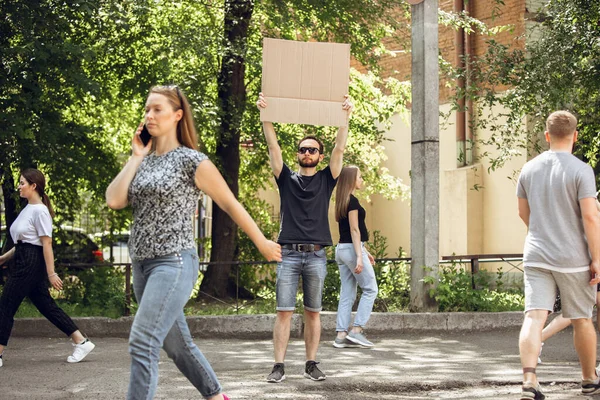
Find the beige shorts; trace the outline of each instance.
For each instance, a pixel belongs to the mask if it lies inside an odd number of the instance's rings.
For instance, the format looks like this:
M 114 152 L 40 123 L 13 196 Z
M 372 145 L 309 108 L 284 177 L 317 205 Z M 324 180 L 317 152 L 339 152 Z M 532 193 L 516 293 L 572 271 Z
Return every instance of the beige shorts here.
M 525 312 L 538 309 L 553 311 L 554 305 L 558 289 L 560 293 L 563 317 L 571 319 L 591 318 L 594 305 L 596 301 L 596 285 L 588 285 L 591 278 L 590 271 L 570 273 L 563 273 L 536 267 L 524 267 L 525 302 Z

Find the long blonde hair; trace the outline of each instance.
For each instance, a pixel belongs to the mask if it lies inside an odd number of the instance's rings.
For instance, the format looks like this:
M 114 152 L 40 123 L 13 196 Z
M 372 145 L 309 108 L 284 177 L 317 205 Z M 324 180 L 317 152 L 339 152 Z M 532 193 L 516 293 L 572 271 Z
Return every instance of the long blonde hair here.
M 177 85 L 166 85 L 164 86 L 155 86 L 151 88 L 149 94 L 156 93 L 165 96 L 171 104 L 175 111 L 180 109 L 184 112 L 182 118 L 178 121 L 177 128 L 177 139 L 183 146 L 197 150 L 198 148 L 198 137 L 190 105 L 183 91 Z
M 336 186 L 335 220 L 339 222 L 342 219 L 348 217 L 348 207 L 351 194 L 356 187 L 356 182 L 358 174 L 359 168 L 354 165 L 343 167 L 343 168 L 338 178 L 338 182 Z

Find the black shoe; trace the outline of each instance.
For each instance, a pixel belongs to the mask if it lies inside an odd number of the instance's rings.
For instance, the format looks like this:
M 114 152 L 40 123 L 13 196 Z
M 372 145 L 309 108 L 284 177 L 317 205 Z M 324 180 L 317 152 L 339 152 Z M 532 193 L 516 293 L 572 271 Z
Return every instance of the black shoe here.
M 521 395 L 520 400 L 544 400 L 545 396 L 541 391 L 539 384 L 536 388 L 523 386 Z
M 326 379 L 326 375 L 317 367 L 318 362 L 312 361 L 307 361 L 306 363 L 304 377 L 316 381 L 321 381 Z
M 271 373 L 269 374 L 267 378 L 267 382 L 274 383 L 279 383 L 285 380 L 284 364 L 282 363 L 275 363 Z

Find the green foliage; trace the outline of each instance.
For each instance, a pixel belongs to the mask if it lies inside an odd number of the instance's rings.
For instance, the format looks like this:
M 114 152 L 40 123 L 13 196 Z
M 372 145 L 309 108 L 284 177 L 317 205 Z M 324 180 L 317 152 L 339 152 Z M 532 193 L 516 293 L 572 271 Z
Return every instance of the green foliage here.
M 374 69 L 378 69 L 377 58 L 388 51 L 383 44 L 383 38 L 391 39 L 394 46 L 405 46 L 409 43 L 404 39 L 410 37 L 410 27 L 405 21 L 409 21 L 410 7 L 404 0 L 382 0 L 378 1 L 362 0 L 342 0 L 318 3 L 304 0 L 264 0 L 257 3 L 255 20 L 265 37 L 276 37 L 293 40 L 350 43 L 352 48 L 352 55 L 360 62 Z
M 524 304 L 524 295 L 520 289 L 503 289 L 503 283 L 502 279 L 503 273 L 501 269 L 494 274 L 485 271 L 481 271 L 474 275 L 455 265 L 449 266 L 440 266 L 438 283 L 436 289 L 432 289 L 430 295 L 434 297 L 438 304 L 439 310 L 443 312 L 464 311 L 496 312 L 501 311 L 522 311 Z M 495 285 L 495 289 L 490 288 Z
M 374 311 L 381 312 L 398 312 L 407 311 L 410 300 L 410 263 L 403 261 L 375 261 L 374 269 L 379 291 L 374 306 Z M 327 275 L 323 295 L 323 308 L 327 311 L 336 311 L 339 302 L 340 284 L 339 268 L 334 261 L 327 263 Z M 377 231 L 373 231 L 368 247 L 375 260 L 387 258 L 387 239 Z M 333 261 L 335 248 L 328 248 L 328 259 Z M 359 287 L 355 306 L 357 306 L 361 293 Z M 399 249 L 398 258 L 406 257 L 404 253 Z
M 263 314 L 272 314 L 276 308 L 276 302 L 274 298 L 264 298 L 260 298 L 255 300 L 241 300 L 236 303 L 233 301 L 218 303 L 208 303 L 200 301 L 192 300 L 188 303 L 184 309 L 184 313 L 188 316 L 201 315 L 228 315 Z
M 112 318 L 118 318 L 124 315 L 125 307 L 125 289 L 124 272 L 112 267 L 99 267 L 80 271 L 75 275 L 59 267 L 58 271 L 63 279 L 63 290 L 59 292 L 50 288 L 51 294 L 59 306 L 71 317 L 102 316 Z M 16 314 L 16 318 L 43 317 L 32 303 L 26 298 Z M 135 313 L 136 307 L 133 303 L 131 314 Z M 0 285 L 0 294 L 3 289 Z
M 398 261 L 376 261 L 374 268 L 377 279 L 379 292 L 374 307 L 375 311 L 407 311 L 410 303 L 410 262 L 402 260 Z M 375 259 L 382 259 L 388 257 L 387 250 L 387 239 L 376 230 L 371 233 L 371 238 L 368 245 L 369 250 Z M 406 258 L 406 254 L 401 247 L 397 251 L 396 258 Z
M 261 298 L 269 298 L 274 296 L 276 273 L 276 264 L 266 264 L 259 264 L 235 266 L 231 270 L 239 280 L 239 286 L 249 290 L 257 296 Z M 278 221 L 272 219 L 275 210 L 265 201 L 260 199 L 255 195 L 249 194 L 241 198 L 244 206 L 251 214 L 266 237 L 275 240 L 278 232 L 279 226 Z M 239 261 L 250 261 L 263 259 L 262 255 L 245 233 L 240 232 L 237 251 Z
M 487 130 L 493 132 L 489 138 L 480 138 L 473 145 L 480 149 L 479 158 L 488 159 L 492 170 L 502 167 L 508 159 L 520 154 L 536 155 L 546 146 L 541 136 L 547 116 L 553 111 L 560 109 L 572 110 L 579 118 L 579 138 L 574 150 L 575 154 L 594 167 L 597 175 L 600 171 L 598 161 L 600 146 L 600 118 L 597 112 L 600 105 L 600 48 L 598 41 L 600 18 L 600 2 L 561 0 L 548 0 L 542 9 L 537 10 L 536 19 L 539 23 L 526 38 L 526 48 L 523 50 L 499 43 L 491 37 L 487 39 L 488 48 L 486 54 L 476 59 L 466 60 L 468 68 L 454 71 L 453 78 L 462 77 L 469 83 L 465 91 L 456 93 L 455 101 L 461 98 L 474 100 L 478 110 L 471 110 L 474 116 L 471 122 L 477 131 Z M 499 87 L 508 87 L 507 91 L 497 92 Z
M 328 247 L 326 250 L 328 262 L 327 263 L 327 274 L 325 278 L 322 299 L 323 310 L 328 311 L 337 311 L 341 286 L 339 268 L 335 260 L 335 247 Z M 357 300 L 359 297 L 357 294 Z
M 75 309 L 80 308 L 83 310 L 98 310 L 107 309 L 101 315 L 116 317 L 123 315 L 125 308 L 125 285 L 124 272 L 122 269 L 110 267 L 96 267 L 82 270 L 63 279 L 63 290 L 60 297 L 67 303 L 71 304 Z M 65 273 L 60 273 L 62 277 Z

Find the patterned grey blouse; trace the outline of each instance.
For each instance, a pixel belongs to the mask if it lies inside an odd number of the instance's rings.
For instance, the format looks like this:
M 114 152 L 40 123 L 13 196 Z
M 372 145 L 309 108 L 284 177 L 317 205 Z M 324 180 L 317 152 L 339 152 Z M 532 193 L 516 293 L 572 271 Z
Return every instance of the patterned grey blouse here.
M 208 158 L 205 154 L 181 145 L 180 147 L 159 156 L 152 153 L 145 157 L 138 169 L 128 191 L 128 200 L 133 210 L 133 221 L 129 243 L 131 258 L 136 261 L 158 257 L 195 247 L 192 217 L 196 209 L 200 192 L 194 181 L 196 169 L 200 162 Z

